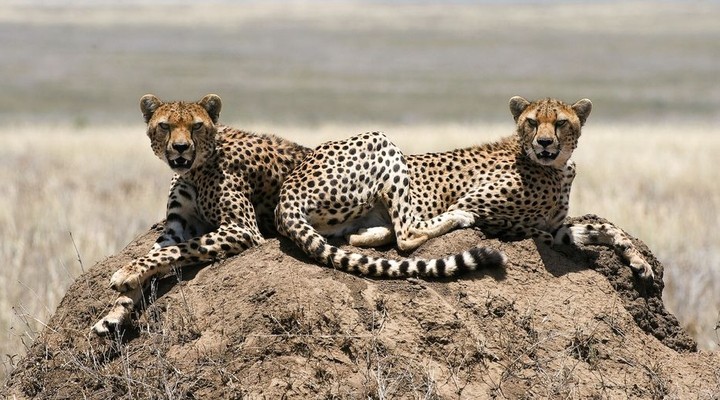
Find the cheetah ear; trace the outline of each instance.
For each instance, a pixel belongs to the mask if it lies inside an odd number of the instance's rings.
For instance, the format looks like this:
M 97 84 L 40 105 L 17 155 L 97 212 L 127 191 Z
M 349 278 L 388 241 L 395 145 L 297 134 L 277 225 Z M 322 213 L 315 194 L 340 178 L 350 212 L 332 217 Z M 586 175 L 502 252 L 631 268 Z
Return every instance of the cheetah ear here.
M 157 97 L 151 94 L 145 94 L 140 100 L 140 108 L 144 117 L 145 122 L 148 123 L 157 109 L 163 104 Z
M 208 94 L 201 100 L 197 103 L 200 105 L 207 111 L 211 119 L 214 124 L 218 122 L 220 112 L 222 107 L 222 103 L 220 97 L 214 94 Z
M 578 101 L 571 106 L 573 110 L 577 115 L 579 119 L 582 127 L 584 125 L 592 109 L 592 104 L 589 99 L 585 98 Z
M 516 123 L 519 117 L 522 113 L 530 104 L 530 102 L 524 98 L 519 96 L 515 96 L 510 99 L 509 104 L 510 110 Z

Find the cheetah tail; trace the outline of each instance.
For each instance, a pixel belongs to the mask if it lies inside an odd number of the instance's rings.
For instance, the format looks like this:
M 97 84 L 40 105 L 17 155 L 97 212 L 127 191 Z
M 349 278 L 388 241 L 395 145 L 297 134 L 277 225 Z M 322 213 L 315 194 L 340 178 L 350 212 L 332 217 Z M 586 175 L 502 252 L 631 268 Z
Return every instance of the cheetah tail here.
M 302 248 L 305 253 L 322 263 L 340 270 L 365 276 L 389 278 L 404 278 L 416 276 L 425 277 L 449 277 L 484 268 L 496 268 L 503 267 L 506 262 L 506 256 L 500 251 L 484 247 L 476 247 L 458 254 L 436 259 L 408 259 L 396 260 L 373 257 L 346 251 L 328 243 L 326 239 L 307 223 L 306 225 L 294 231 L 300 236 L 290 238 Z

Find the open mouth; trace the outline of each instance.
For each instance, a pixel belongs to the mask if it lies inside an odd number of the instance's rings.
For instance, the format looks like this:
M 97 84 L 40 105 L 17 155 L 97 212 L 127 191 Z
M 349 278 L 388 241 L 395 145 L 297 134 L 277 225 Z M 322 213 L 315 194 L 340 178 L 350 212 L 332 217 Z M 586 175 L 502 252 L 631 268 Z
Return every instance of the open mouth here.
M 555 160 L 558 156 L 560 152 L 554 152 L 552 153 L 548 151 L 545 150 L 538 153 L 536 153 L 537 158 L 542 161 L 551 161 Z
M 185 170 L 189 169 L 192 165 L 194 160 L 192 159 L 187 159 L 183 157 L 179 157 L 177 158 L 172 160 L 168 160 L 168 163 L 170 167 L 174 170 Z

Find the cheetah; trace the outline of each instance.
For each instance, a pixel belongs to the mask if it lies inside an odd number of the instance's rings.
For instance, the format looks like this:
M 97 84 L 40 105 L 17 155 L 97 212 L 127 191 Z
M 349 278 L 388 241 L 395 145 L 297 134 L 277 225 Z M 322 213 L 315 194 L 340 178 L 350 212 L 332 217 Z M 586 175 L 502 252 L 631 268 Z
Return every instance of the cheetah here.
M 592 109 L 591 100 L 583 99 L 569 105 L 559 100 L 547 98 L 531 102 L 519 96 L 510 99 L 509 107 L 516 124 L 515 134 L 493 143 L 436 154 L 411 155 L 406 158 L 410 169 L 412 196 L 417 200 L 414 211 L 422 221 L 410 229 L 411 234 L 432 238 L 456 228 L 475 226 L 489 234 L 508 237 L 537 238 L 547 245 L 560 244 L 584 245 L 589 244 L 610 246 L 642 278 L 651 279 L 654 275 L 652 269 L 624 232 L 610 223 L 598 224 L 566 224 L 571 186 L 576 174 L 575 162 L 569 159 L 577 146 L 581 131 Z
M 452 276 L 470 270 L 502 267 L 506 261 L 503 253 L 489 248 L 479 247 L 445 258 L 427 260 L 419 259 L 407 259 L 397 260 L 371 257 L 339 248 L 328 243 L 327 237 L 349 235 L 350 244 L 357 245 L 377 243 L 373 226 L 387 223 L 399 250 L 414 249 L 429 238 L 425 234 L 415 235 L 409 231 L 418 222 L 411 211 L 412 203 L 408 170 L 403 154 L 382 132 L 369 132 L 342 140 L 325 143 L 314 150 L 288 177 L 280 189 L 280 197 L 276 212 L 276 223 L 279 232 L 292 240 L 307 254 L 320 262 L 337 269 L 372 277 L 395 278 Z
M 221 98 L 216 95 L 208 95 L 197 102 L 163 102 L 151 94 L 141 97 L 140 105 L 153 151 L 175 174 L 171 184 L 164 230 L 150 251 L 144 256 L 134 260 L 113 274 L 110 281 L 110 286 L 121 293 L 110 312 L 91 328 L 98 335 L 109 334 L 128 321 L 134 306 L 142 297 L 142 289 L 152 276 L 167 274 L 172 268 L 224 259 L 264 242 L 263 233 L 274 232 L 274 213 L 281 184 L 288 175 L 311 150 L 295 143 L 270 135 L 250 133 L 217 124 L 221 108 Z
M 612 247 L 630 267 L 643 278 L 651 279 L 654 272 L 626 235 L 612 224 L 564 224 L 568 211 L 571 185 L 576 173 L 575 164 L 570 158 L 593 106 L 589 99 L 583 99 L 571 105 L 549 98 L 531 102 L 517 95 L 510 100 L 510 111 L 516 123 L 516 133 L 496 142 L 440 153 L 401 156 L 394 146 L 382 152 L 388 141 L 379 134 L 361 136 L 353 140 L 326 145 L 309 158 L 314 160 L 315 165 L 301 165 L 286 181 L 282 188 L 276 218 L 280 232 L 290 237 L 307 253 L 321 261 L 339 268 L 370 275 L 404 276 L 409 275 L 448 276 L 467 271 L 467 255 L 452 260 L 441 260 L 441 268 L 428 270 L 424 260 L 419 269 L 407 261 L 396 263 L 354 255 L 350 256 L 328 245 L 318 234 L 346 236 L 351 244 L 357 246 L 380 246 L 396 241 L 400 249 L 412 250 L 428 240 L 458 228 L 476 227 L 490 235 L 509 238 L 536 238 L 547 244 L 594 244 Z M 366 193 L 373 184 L 383 188 L 382 202 Z M 373 151 L 379 153 L 373 158 L 368 155 Z M 390 167 L 395 176 L 388 175 Z

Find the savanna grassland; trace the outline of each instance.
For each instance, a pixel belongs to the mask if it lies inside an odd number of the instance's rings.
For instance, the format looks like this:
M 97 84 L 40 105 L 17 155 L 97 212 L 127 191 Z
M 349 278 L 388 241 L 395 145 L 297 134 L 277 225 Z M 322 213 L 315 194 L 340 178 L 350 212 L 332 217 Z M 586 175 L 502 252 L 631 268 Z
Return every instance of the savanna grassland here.
M 408 153 L 446 150 L 496 138 L 513 131 L 506 101 L 513 95 L 558 97 L 571 101 L 588 96 L 595 106 L 575 156 L 580 170 L 573 189 L 571 215 L 594 213 L 609 219 L 647 243 L 665 265 L 665 301 L 705 349 L 717 349 L 720 296 L 720 178 L 718 170 L 720 89 L 716 71 L 720 61 L 720 6 L 706 3 L 635 3 L 508 5 L 497 4 L 436 6 L 432 4 L 279 4 L 206 5 L 174 4 L 173 18 L 167 18 L 167 6 L 0 6 L 0 114 L 4 121 L 0 151 L 0 263 L 0 377 L 4 376 L 42 328 L 70 283 L 84 269 L 118 250 L 162 217 L 170 172 L 150 151 L 136 102 L 147 91 L 169 99 L 195 99 L 213 91 L 224 98 L 222 120 L 250 130 L 275 133 L 307 145 L 368 130 L 383 130 Z

